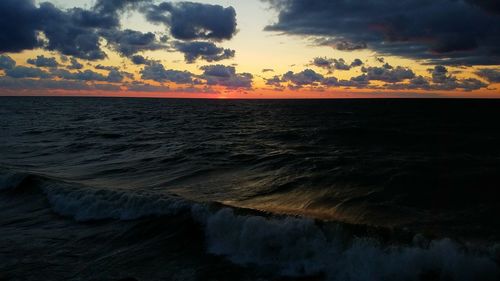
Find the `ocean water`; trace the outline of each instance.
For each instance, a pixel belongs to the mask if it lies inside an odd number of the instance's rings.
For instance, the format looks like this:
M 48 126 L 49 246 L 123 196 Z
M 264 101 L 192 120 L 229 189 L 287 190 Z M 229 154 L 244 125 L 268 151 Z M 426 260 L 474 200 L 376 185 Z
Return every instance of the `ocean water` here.
M 85 98 L 3 97 L 0 101 L 0 280 L 436 280 L 499 280 L 500 276 L 500 100 L 312 100 L 278 101 Z

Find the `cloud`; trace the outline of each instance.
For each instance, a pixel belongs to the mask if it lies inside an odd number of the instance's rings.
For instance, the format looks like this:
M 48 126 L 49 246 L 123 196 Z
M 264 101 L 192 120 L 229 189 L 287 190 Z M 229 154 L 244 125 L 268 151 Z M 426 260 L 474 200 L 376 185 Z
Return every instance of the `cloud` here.
M 87 11 L 77 8 L 66 11 L 60 10 L 50 3 L 44 1 L 37 10 L 37 17 L 39 21 L 39 25 L 38 30 L 42 31 L 47 39 L 43 44 L 44 48 L 51 51 L 58 51 L 62 54 L 88 60 L 96 60 L 108 57 L 101 48 L 99 30 L 101 28 L 108 28 L 108 24 L 115 24 L 106 22 L 107 18 L 101 18 L 92 11 Z M 96 20 L 87 20 L 92 16 Z
M 333 65 L 333 63 L 331 59 L 329 59 L 322 57 L 316 57 L 318 58 L 314 58 L 312 64 L 317 67 L 322 68 L 329 70 L 329 71 L 333 69 L 332 63 Z
M 343 79 L 341 80 L 333 76 L 324 76 L 310 69 L 306 69 L 297 73 L 290 71 L 280 77 L 276 76 L 270 79 L 266 79 L 266 84 L 279 89 L 284 87 L 283 84 L 289 82 L 288 87 L 293 90 L 297 90 L 306 87 L 321 89 L 325 87 L 355 87 L 359 88 L 368 87 L 370 83 L 369 77 L 365 74 L 353 77 L 348 80 Z
M 467 91 L 476 90 L 487 86 L 489 85 L 477 79 L 473 78 L 469 78 L 461 80 L 450 74 L 446 66 L 438 65 L 428 71 L 432 74 L 432 80 L 434 84 L 431 88 L 445 90 L 463 89 Z
M 165 68 L 162 64 L 155 62 L 150 65 L 146 65 L 141 71 L 141 75 L 142 79 L 147 80 L 151 80 L 159 82 L 168 82 L 166 81 L 174 82 L 180 84 L 189 84 L 193 83 L 193 74 L 187 71 L 182 71 L 169 69 L 165 69 Z
M 0 70 L 12 69 L 13 68 L 16 66 L 16 62 L 10 57 L 6 55 L 0 55 Z
M 498 14 L 500 14 L 500 2 L 496 1 L 488 0 L 467 0 L 465 1 L 473 5 L 480 7 L 486 11 Z
M 324 80 L 324 76 L 310 69 L 307 69 L 303 71 L 298 73 L 295 73 L 291 71 L 288 72 L 283 75 L 281 80 L 286 82 L 290 82 L 294 85 L 300 87 L 307 85 L 313 86 L 317 85 L 323 81 Z
M 182 40 L 193 40 L 206 39 L 218 41 L 231 39 L 236 32 L 236 13 L 233 7 L 225 8 L 219 5 L 214 5 L 198 3 L 186 2 L 173 3 L 169 2 L 165 2 L 158 5 L 152 5 L 143 10 L 148 20 L 154 23 L 161 23 L 165 25 L 169 28 L 170 32 L 174 38 Z
M 325 69 L 331 72 L 331 71 L 336 70 L 349 70 L 352 68 L 357 67 L 363 65 L 363 62 L 359 59 L 355 59 L 351 64 L 347 64 L 345 60 L 343 58 L 337 59 L 333 58 L 333 59 L 322 57 L 317 57 L 313 59 L 312 64 L 313 65 L 317 67 Z
M 152 2 L 152 0 L 98 0 L 93 8 L 93 9 L 99 13 L 97 14 L 118 17 L 118 12 L 128 8 L 135 8 L 141 4 Z
M 445 66 L 439 65 L 438 65 L 428 71 L 431 73 L 433 82 L 435 83 L 439 83 L 441 84 L 456 80 L 452 75 L 448 75 L 448 70 Z
M 411 69 L 399 66 L 395 67 L 395 68 L 388 64 L 386 64 L 382 67 L 363 67 L 362 72 L 366 73 L 369 80 L 375 80 L 393 83 L 399 82 L 403 81 L 407 79 L 411 79 L 415 77 L 415 73 Z
M 4 76 L 0 78 L 0 89 L 5 90 L 12 90 L 17 93 L 24 90 L 34 90 L 38 91 L 43 90 L 58 90 L 81 91 L 103 90 L 104 91 L 116 91 L 121 90 L 119 86 L 108 84 L 102 84 L 90 83 L 83 81 L 56 80 L 50 79 L 34 79 L 20 78 L 18 79 Z
M 132 9 L 144 12 L 149 20 L 156 23 L 162 23 L 166 25 L 174 38 L 186 40 L 204 39 L 218 41 L 231 39 L 236 32 L 236 12 L 232 7 L 226 8 L 216 5 L 186 2 L 165 2 L 159 5 L 153 5 L 151 0 L 98 0 L 91 9 L 74 8 L 62 10 L 47 1 L 36 6 L 33 0 L 1 0 L 0 7 L 0 52 L 19 52 L 40 47 L 50 51 L 58 51 L 63 55 L 88 60 L 100 60 L 107 57 L 102 45 L 105 39 L 111 49 L 115 50 L 120 54 L 128 57 L 142 51 L 166 48 L 166 36 L 156 38 L 156 35 L 150 32 L 145 33 L 129 29 L 121 30 L 120 17 L 124 10 Z M 207 58 L 215 60 L 234 56 L 234 51 L 225 49 L 217 54 L 206 54 Z
M 67 80 L 93 81 L 105 81 L 107 80 L 105 75 L 89 70 L 80 71 L 76 72 L 71 72 L 67 70 L 62 69 L 52 70 L 53 75 L 60 78 Z
M 363 62 L 359 59 L 354 59 L 352 63 L 351 62 L 351 67 L 355 67 L 362 66 L 363 64 Z
M 281 76 L 276 75 L 271 78 L 267 79 L 265 79 L 266 85 L 273 86 L 277 88 L 281 88 L 282 87 L 281 83 L 285 81 L 282 81 L 280 77 Z
M 135 81 L 134 82 L 126 85 L 128 91 L 143 92 L 164 92 L 171 91 L 170 87 L 163 85 L 159 86 L 148 84 L 143 83 Z
M 78 70 L 83 68 L 83 64 L 82 64 L 75 58 L 71 57 L 70 59 L 70 63 L 71 63 L 69 67 L 67 68 L 72 69 Z
M 37 10 L 32 0 L 2 0 L 0 3 L 0 53 L 5 52 L 19 52 L 26 49 L 32 49 L 38 46 L 39 44 L 37 37 L 37 28 L 40 24 L 37 20 Z
M 157 40 L 155 35 L 151 32 L 143 33 L 143 32 L 127 29 L 125 30 L 115 30 L 107 31 L 103 32 L 104 37 L 106 38 L 112 47 L 119 53 L 127 57 L 134 55 L 138 52 L 150 50 L 156 50 L 167 47 L 164 44 Z
M 133 64 L 138 65 L 151 65 L 152 61 L 148 59 L 141 55 L 135 55 L 130 58 Z
M 53 75 L 59 78 L 66 80 L 90 81 L 117 83 L 122 82 L 125 76 L 124 74 L 115 69 L 110 69 L 108 75 L 104 75 L 100 73 L 90 70 L 88 70 L 73 72 L 63 69 L 56 69 L 52 71 Z
M 100 64 L 95 67 L 95 68 L 99 70 L 104 70 L 109 71 L 107 76 L 106 81 L 111 82 L 117 83 L 123 81 L 123 79 L 127 77 L 128 78 L 133 79 L 134 77 L 132 73 L 124 72 L 126 71 L 121 71 L 118 67 L 112 66 L 105 66 Z
M 34 65 L 38 67 L 55 67 L 60 66 L 54 57 L 46 57 L 42 55 L 40 55 L 35 58 L 35 59 L 28 59 L 27 62 L 29 64 Z
M 459 79 L 455 76 L 451 75 L 446 67 L 441 65 L 438 65 L 433 68 L 428 70 L 432 77 L 428 78 L 419 75 L 409 80 L 409 83 L 397 83 L 387 84 L 383 86 L 389 89 L 396 89 L 405 90 L 410 89 L 433 90 L 458 90 L 471 91 L 480 89 L 488 86 L 489 85 L 477 79 L 473 78 Z
M 226 49 L 218 47 L 212 42 L 202 42 L 197 41 L 193 42 L 177 42 L 174 47 L 179 51 L 183 53 L 185 57 L 185 61 L 188 63 L 194 63 L 198 59 L 202 59 L 209 62 L 214 62 L 232 58 L 235 56 L 235 51 L 230 49 Z
M 479 76 L 483 78 L 492 83 L 500 83 L 500 69 L 480 69 L 475 73 Z
M 220 64 L 218 65 L 207 65 L 200 68 L 204 71 L 200 78 L 206 80 L 207 85 L 215 85 L 224 86 L 230 88 L 244 88 L 249 89 L 252 87 L 253 79 L 253 75 L 249 73 L 236 73 L 235 67 L 231 66 L 225 66 Z
M 13 78 L 49 78 L 53 76 L 49 73 L 45 71 L 38 68 L 21 66 L 17 66 L 9 69 L 6 69 L 5 72 L 6 76 Z
M 268 69 L 263 69 L 262 72 L 265 73 L 270 72 L 274 72 L 274 69 L 266 68 Z
M 310 69 L 306 69 L 297 73 L 290 71 L 281 76 L 275 76 L 269 79 L 265 79 L 267 85 L 273 86 L 277 89 L 281 89 L 287 85 L 291 89 L 296 90 L 307 87 L 319 90 L 335 87 L 374 89 L 381 90 L 385 89 L 402 90 L 455 90 L 472 91 L 487 87 L 487 84 L 475 78 L 459 79 L 448 73 L 448 69 L 444 66 L 439 65 L 434 68 L 429 70 L 431 77 L 416 76 L 412 69 L 399 66 L 394 67 L 386 63 L 381 67 L 363 67 L 361 75 L 354 76 L 349 79 L 339 79 L 333 76 L 324 76 Z M 383 86 L 378 83 L 371 83 L 372 81 L 387 82 Z
M 79 8 L 75 8 L 67 10 L 61 10 L 57 8 L 52 4 L 46 2 L 42 3 L 37 11 L 38 18 L 40 23 L 38 29 L 44 33 L 48 40 L 44 43 L 44 47 L 48 50 L 61 52 L 62 54 L 88 60 L 99 60 L 107 57 L 101 46 L 101 37 L 106 38 L 111 47 L 120 53 L 127 56 L 139 51 L 157 49 L 161 47 L 156 43 L 154 34 L 128 30 L 119 30 L 120 24 L 120 13 L 125 9 L 134 7 L 141 3 L 149 2 L 142 0 L 99 0 L 91 10 L 86 10 Z
M 365 49 L 367 48 L 367 44 L 363 42 L 353 43 L 354 42 L 341 41 L 335 41 L 334 43 L 336 47 L 336 49 L 343 51 L 351 51 Z
M 277 22 L 266 27 L 266 30 L 311 37 L 320 45 L 330 45 L 343 51 L 368 48 L 376 51 L 380 54 L 399 56 L 416 59 L 435 64 L 465 65 L 476 64 L 500 64 L 500 18 L 498 14 L 498 4 L 490 4 L 496 1 L 460 0 L 436 0 L 432 1 L 412 0 L 399 1 L 385 0 L 376 1 L 354 0 L 349 1 L 341 0 L 265 0 L 279 12 Z

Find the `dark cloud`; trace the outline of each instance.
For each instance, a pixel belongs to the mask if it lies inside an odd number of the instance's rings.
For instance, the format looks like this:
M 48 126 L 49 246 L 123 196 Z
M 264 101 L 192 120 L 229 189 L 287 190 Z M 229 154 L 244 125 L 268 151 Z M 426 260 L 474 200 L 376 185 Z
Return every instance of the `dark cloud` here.
M 33 59 L 28 59 L 27 62 L 29 64 L 34 65 L 38 67 L 55 67 L 60 66 L 54 57 L 46 57 L 42 55 L 40 55 Z
M 131 83 L 126 85 L 128 91 L 143 92 L 166 92 L 171 90 L 170 87 L 163 85 L 159 86 L 148 84 L 143 83 L 135 81 Z
M 479 80 L 474 78 L 459 79 L 451 74 L 445 66 L 439 65 L 433 68 L 428 70 L 431 75 L 430 79 L 422 76 L 417 76 L 409 80 L 409 83 L 399 83 L 387 84 L 383 86 L 390 89 L 410 89 L 433 90 L 458 90 L 471 91 L 476 90 L 487 87 L 489 85 Z
M 387 82 L 394 83 L 403 81 L 407 79 L 411 79 L 415 77 L 415 73 L 411 69 L 399 66 L 395 67 L 395 68 L 388 64 L 387 64 L 382 67 L 363 67 L 362 72 L 366 73 L 369 80 L 374 80 Z
M 103 59 L 107 57 L 102 49 L 101 42 L 102 37 L 106 38 L 111 47 L 120 53 L 127 56 L 139 51 L 144 50 L 157 49 L 161 47 L 156 43 L 154 34 L 128 30 L 119 30 L 120 24 L 120 13 L 125 9 L 134 7 L 138 4 L 149 1 L 139 0 L 99 0 L 91 10 L 84 10 L 80 8 L 75 8 L 64 11 L 57 8 L 53 5 L 49 3 L 41 3 L 38 13 L 41 25 L 40 29 L 46 36 L 48 40 L 45 45 L 46 49 L 62 52 L 62 54 L 88 60 L 96 60 Z
M 107 82 L 116 83 L 122 82 L 126 76 L 124 73 L 117 70 L 110 70 L 109 74 L 108 72 L 107 81 L 106 79 Z
M 322 57 L 318 57 L 313 59 L 312 64 L 313 65 L 317 67 L 326 69 L 330 71 L 333 69 L 332 60 L 327 58 Z
M 10 57 L 6 55 L 0 55 L 0 70 L 12 69 L 13 68 L 16 66 L 16 62 Z
M 236 13 L 233 7 L 225 8 L 219 5 L 215 5 L 187 2 L 173 3 L 165 2 L 158 5 L 152 5 L 144 10 L 149 21 L 155 23 L 162 23 L 169 27 L 171 33 L 174 38 L 184 40 L 189 40 L 208 39 L 217 41 L 231 39 L 236 32 Z
M 365 74 L 361 74 L 363 75 L 355 76 L 347 80 L 345 79 L 339 80 L 338 78 L 334 77 L 327 77 L 323 80 L 321 84 L 322 86 L 331 87 L 344 87 L 349 88 L 353 87 L 358 88 L 364 88 L 369 86 L 370 82 L 367 75 Z
M 500 14 L 500 3 L 499 1 L 491 0 L 467 0 L 465 1 L 473 5 L 480 7 L 486 11 L 486 12 L 497 13 L 495 14 Z
M 285 82 L 290 82 L 294 85 L 300 87 L 307 85 L 313 86 L 317 85 L 323 81 L 324 80 L 324 76 L 310 69 L 307 69 L 303 71 L 298 73 L 295 73 L 291 71 L 290 71 L 283 75 L 281 80 Z
M 361 75 L 353 77 L 348 80 L 343 79 L 341 80 L 333 76 L 328 76 L 326 77 L 310 69 L 306 69 L 298 73 L 290 71 L 281 76 L 283 77 L 275 76 L 274 78 L 266 80 L 266 84 L 274 86 L 278 88 L 283 87 L 282 83 L 288 82 L 288 87 L 293 90 L 297 90 L 305 87 L 309 87 L 313 88 L 320 89 L 324 87 L 355 87 L 360 88 L 369 86 L 370 80 L 366 74 Z
M 47 50 L 58 51 L 62 54 L 79 58 L 91 60 L 103 59 L 107 56 L 101 48 L 99 30 L 98 28 L 107 28 L 109 23 L 97 21 L 91 22 L 82 22 L 80 15 L 83 13 L 88 14 L 95 13 L 91 11 L 86 11 L 77 8 L 66 11 L 60 10 L 51 3 L 45 2 L 40 4 L 38 11 L 38 19 L 40 24 L 39 28 L 45 35 L 47 40 L 43 45 Z M 94 16 L 99 19 L 99 14 Z
M 466 78 L 468 79 L 459 80 L 456 87 L 459 88 L 460 88 L 466 91 L 471 91 L 476 90 L 487 87 L 489 85 L 477 79 L 473 78 Z
M 155 34 L 149 32 L 145 33 L 129 29 L 121 30 L 120 18 L 122 13 L 128 9 L 135 9 L 144 12 L 151 21 L 165 23 L 174 37 L 182 40 L 205 39 L 220 41 L 226 39 L 231 39 L 236 32 L 236 15 L 233 7 L 225 8 L 221 6 L 186 2 L 174 3 L 166 2 L 159 5 L 153 5 L 147 0 L 100 0 L 90 9 L 75 8 L 62 10 L 48 2 L 43 2 L 37 7 L 32 0 L 1 0 L 0 8 L 0 52 L 18 52 L 39 47 L 52 51 L 57 51 L 66 56 L 89 60 L 99 60 L 107 57 L 102 47 L 103 37 L 111 48 L 123 55 L 128 57 L 145 50 L 155 50 L 166 47 L 166 37 L 156 38 Z M 206 54 L 207 58 L 215 60 L 234 56 L 234 51 L 225 49 L 217 54 Z M 39 33 L 45 35 L 40 38 Z
M 154 61 L 147 59 L 144 57 L 140 55 L 135 55 L 131 57 L 132 64 L 133 63 L 137 65 L 151 65 Z
M 430 84 L 428 80 L 424 77 L 420 75 L 415 77 L 409 81 L 409 88 L 414 89 L 430 89 Z
M 366 47 L 383 54 L 419 59 L 436 64 L 500 64 L 500 19 L 497 1 L 459 0 L 406 0 L 402 1 L 382 0 L 376 1 L 354 0 L 265 0 L 280 12 L 277 23 L 267 26 L 266 30 L 313 37 L 321 44 L 328 44 L 343 50 L 354 50 Z
M 332 87 L 357 88 L 375 89 L 380 90 L 385 89 L 408 90 L 455 90 L 472 91 L 487 87 L 487 84 L 475 78 L 459 79 L 450 74 L 445 66 L 438 65 L 434 68 L 429 70 L 431 77 L 416 76 L 412 69 L 399 66 L 394 67 L 388 64 L 381 67 L 363 67 L 361 75 L 355 76 L 348 79 L 339 79 L 333 76 L 324 76 L 310 69 L 305 70 L 297 73 L 290 71 L 281 76 L 275 76 L 269 79 L 265 79 L 267 85 L 273 86 L 278 89 L 285 87 L 286 85 L 291 89 L 299 89 L 307 87 L 319 90 Z M 371 83 L 371 81 L 386 82 L 385 85 L 380 86 L 380 83 Z
M 67 68 L 72 69 L 78 70 L 83 68 L 83 64 L 82 64 L 75 58 L 71 57 L 70 59 L 70 63 L 71 63 L 69 67 Z
M 316 66 L 317 67 L 325 69 L 331 72 L 331 71 L 336 70 L 349 70 L 354 67 L 357 67 L 363 65 L 363 62 L 359 59 L 355 59 L 351 64 L 347 64 L 345 60 L 343 58 L 337 59 L 331 59 L 322 57 L 318 57 L 313 59 L 312 65 Z
M 477 71 L 476 74 L 481 77 L 492 83 L 500 83 L 500 69 L 481 69 Z
M 434 89 L 446 90 L 463 89 L 467 91 L 476 90 L 488 86 L 487 84 L 477 79 L 473 78 L 469 78 L 461 80 L 450 74 L 446 66 L 438 65 L 428 71 L 431 73 L 433 85 L 431 87 Z
M 21 66 L 17 66 L 9 69 L 6 69 L 5 72 L 6 76 L 13 78 L 49 78 L 53 76 L 49 73 L 45 71 L 38 68 Z
M 73 72 L 63 69 L 57 69 L 52 71 L 52 74 L 55 76 L 65 80 L 89 81 L 117 83 L 122 82 L 125 76 L 124 74 L 115 69 L 111 69 L 107 75 L 102 74 L 91 70 L 88 70 Z
M 133 79 L 133 74 L 123 71 L 121 71 L 118 67 L 112 66 L 105 66 L 100 64 L 95 67 L 95 68 L 99 70 L 104 70 L 109 71 L 107 76 L 106 81 L 110 82 L 114 82 L 117 83 L 123 81 L 124 78 L 128 78 Z
M 365 49 L 367 48 L 367 44 L 363 42 L 356 43 L 344 41 L 339 41 L 335 43 L 336 49 L 343 51 L 351 51 Z
M 39 44 L 37 37 L 37 29 L 40 23 L 36 20 L 38 16 L 37 10 L 34 4 L 33 0 L 0 0 L 0 53 L 5 52 L 19 52 L 26 49 L 32 49 L 38 46 Z
M 156 39 L 156 35 L 150 32 L 145 33 L 128 29 L 124 30 L 114 30 L 103 32 L 104 37 L 105 37 L 113 48 L 119 53 L 123 55 L 128 57 L 133 55 L 140 51 L 153 50 L 157 50 L 162 48 L 166 48 L 166 46 Z
M 204 71 L 200 78 L 206 80 L 207 85 L 214 85 L 223 86 L 231 88 L 245 88 L 249 89 L 252 87 L 253 79 L 253 75 L 249 73 L 236 73 L 236 69 L 232 66 L 216 65 L 207 65 L 200 68 Z
M 36 90 L 38 94 L 40 90 L 58 90 L 81 91 L 90 91 L 94 90 L 111 91 L 116 91 L 121 90 L 119 86 L 108 84 L 101 84 L 91 83 L 84 81 L 57 80 L 49 79 L 36 79 L 19 78 L 19 79 L 3 76 L 5 77 L 0 77 L 0 87 L 3 91 L 10 90 L 17 94 L 21 91 L 32 90 Z
M 188 63 L 194 63 L 198 59 L 202 59 L 209 62 L 221 61 L 221 60 L 233 58 L 235 55 L 235 51 L 230 49 L 225 49 L 217 46 L 211 42 L 202 42 L 197 41 L 193 42 L 177 42 L 174 47 L 179 51 L 183 53 L 185 57 L 185 61 Z
M 146 65 L 143 70 L 141 70 L 142 79 L 147 80 L 151 80 L 159 82 L 174 82 L 180 84 L 189 84 L 193 83 L 193 74 L 187 71 L 180 71 L 176 70 L 166 69 L 162 64 L 155 62 L 150 65 Z
M 266 68 L 268 69 L 263 69 L 262 72 L 265 73 L 270 72 L 274 72 L 274 69 Z
M 359 59 L 354 59 L 352 63 L 351 62 L 351 67 L 355 67 L 362 66 L 363 64 L 363 62 Z
M 91 81 L 105 81 L 107 80 L 105 75 L 89 70 L 80 71 L 76 72 L 71 72 L 67 70 L 63 69 L 58 69 L 51 72 L 55 76 L 65 80 L 70 80 Z
M 93 10 L 97 11 L 100 15 L 113 15 L 117 16 L 118 12 L 122 11 L 127 8 L 136 7 L 141 4 L 152 2 L 152 0 L 97 0 L 97 1 L 93 9 Z
M 445 66 L 439 65 L 438 65 L 428 71 L 431 73 L 433 82 L 436 83 L 445 83 L 452 80 L 456 80 L 452 75 L 448 75 L 448 70 Z
M 281 88 L 282 87 L 281 83 L 285 81 L 282 81 L 280 77 L 281 76 L 276 75 L 274 77 L 267 79 L 265 79 L 266 83 L 266 85 L 273 86 L 277 88 Z

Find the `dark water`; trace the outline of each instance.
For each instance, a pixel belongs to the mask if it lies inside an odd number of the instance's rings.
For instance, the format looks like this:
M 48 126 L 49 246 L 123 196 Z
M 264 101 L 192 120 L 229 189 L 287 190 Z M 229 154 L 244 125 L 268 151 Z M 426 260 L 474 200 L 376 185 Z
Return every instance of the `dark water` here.
M 140 280 L 498 280 L 500 272 L 500 141 L 500 100 L 343 100 L 321 101 L 233 101 L 70 98 L 0 98 L 0 280 L 119 280 L 125 278 Z

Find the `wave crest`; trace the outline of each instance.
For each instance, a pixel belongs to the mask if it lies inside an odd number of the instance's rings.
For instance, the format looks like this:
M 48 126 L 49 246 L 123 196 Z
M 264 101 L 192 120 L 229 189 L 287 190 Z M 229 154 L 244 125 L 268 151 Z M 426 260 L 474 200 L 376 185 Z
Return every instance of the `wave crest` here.
M 78 221 L 85 221 L 109 219 L 126 220 L 133 220 L 149 216 L 174 215 L 183 210 L 188 210 L 191 205 L 186 201 L 179 198 L 168 196 L 163 197 L 156 194 L 139 193 L 110 190 L 98 190 L 71 188 L 65 189 L 49 187 L 44 187 L 44 191 L 54 211 L 61 215 L 71 217 Z
M 325 275 L 327 280 L 474 280 L 498 280 L 499 274 L 498 266 L 489 255 L 476 253 L 449 239 L 430 241 L 425 247 L 416 239 L 412 245 L 385 245 L 373 239 L 364 237 L 354 237 L 349 241 L 345 241 L 342 228 L 338 226 L 331 229 L 326 229 L 317 225 L 313 220 L 287 217 L 280 219 L 276 218 L 272 219 L 254 216 L 238 216 L 230 209 L 223 209 L 210 216 L 205 222 L 207 246 L 210 253 L 227 257 L 234 263 L 242 265 L 255 265 L 266 268 L 271 272 L 278 272 L 281 276 L 300 277 L 320 274 Z
M 181 213 L 190 214 L 192 219 L 199 223 L 204 234 L 207 251 L 211 254 L 225 257 L 233 263 L 244 266 L 256 266 L 272 275 L 295 277 L 322 276 L 329 280 L 499 280 L 500 272 L 496 257 L 500 256 L 500 247 L 497 245 L 486 250 L 467 247 L 449 239 L 427 241 L 421 236 L 417 235 L 412 244 L 383 243 L 373 238 L 355 236 L 340 224 L 332 223 L 319 223 L 311 219 L 286 216 L 264 216 L 242 210 L 237 212 L 232 208 L 193 203 L 179 197 L 127 190 L 105 190 L 33 176 L 37 178 L 36 187 L 44 193 L 53 211 L 61 215 L 73 218 L 78 221 L 88 221 L 108 219 L 131 220 L 152 216 L 169 216 Z M 2 172 L 0 176 L 1 189 L 18 188 L 29 175 Z

